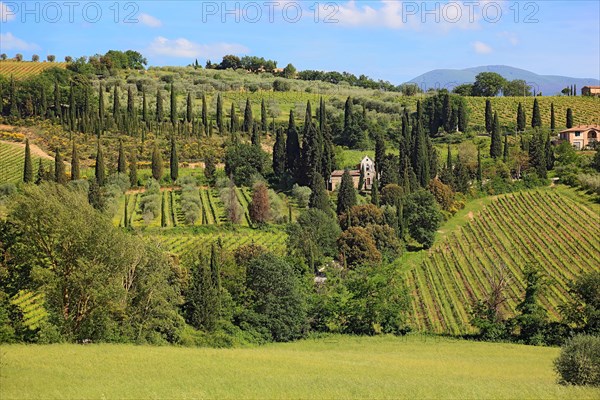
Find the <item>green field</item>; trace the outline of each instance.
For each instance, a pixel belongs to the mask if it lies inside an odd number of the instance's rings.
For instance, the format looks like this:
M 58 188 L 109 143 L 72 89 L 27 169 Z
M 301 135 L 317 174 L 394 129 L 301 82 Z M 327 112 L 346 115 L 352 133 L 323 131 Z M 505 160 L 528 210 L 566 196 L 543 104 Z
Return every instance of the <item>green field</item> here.
M 24 147 L 14 143 L 0 141 L 0 184 L 9 182 L 14 184 L 21 182 L 23 178 L 24 158 Z M 33 164 L 34 178 L 38 170 L 39 157 L 32 155 L 32 162 Z M 42 161 L 46 167 L 53 164 L 53 160 L 42 159 Z
M 29 398 L 59 399 L 142 398 L 193 398 L 244 399 L 383 398 L 514 399 L 518 398 L 571 399 L 597 399 L 600 395 L 600 389 L 559 386 L 551 364 L 560 351 L 556 348 L 535 347 L 520 345 L 471 342 L 418 336 L 404 338 L 388 337 L 332 337 L 252 348 L 222 349 L 132 346 L 128 345 L 62 345 L 40 346 L 13 345 L 1 347 L 0 396 L 3 400 Z
M 489 283 L 484 271 L 491 271 L 494 266 L 505 266 L 511 281 L 507 295 L 508 299 L 504 312 L 508 316 L 512 315 L 524 292 L 523 269 L 528 263 L 540 266 L 549 286 L 540 299 L 552 319 L 558 319 L 560 305 L 571 299 L 568 289 L 568 283 L 584 273 L 597 269 L 600 264 L 600 222 L 597 209 L 591 205 L 576 201 L 559 189 L 545 189 L 502 196 L 484 206 L 478 214 L 471 214 L 470 221 L 449 233 L 430 250 L 419 265 L 408 272 L 408 281 L 412 291 L 413 324 L 417 330 L 436 333 L 455 334 L 473 333 L 473 329 L 469 323 L 469 311 L 474 299 L 484 299 Z

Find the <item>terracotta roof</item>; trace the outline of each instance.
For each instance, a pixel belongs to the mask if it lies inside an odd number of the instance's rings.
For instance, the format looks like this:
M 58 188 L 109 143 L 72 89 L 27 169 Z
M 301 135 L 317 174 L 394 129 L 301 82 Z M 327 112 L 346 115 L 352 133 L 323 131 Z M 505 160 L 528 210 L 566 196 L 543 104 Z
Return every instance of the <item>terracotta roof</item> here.
M 561 131 L 560 132 L 560 133 L 581 132 L 583 132 L 591 130 L 595 130 L 600 131 L 600 125 L 580 125 Z
M 342 170 L 336 170 L 332 172 L 331 176 L 334 177 L 341 177 L 344 173 L 346 171 Z M 350 175 L 353 176 L 360 176 L 360 171 L 358 170 L 349 170 Z
M 582 90 L 584 88 L 595 89 L 600 89 L 600 86 L 585 86 L 583 87 L 582 86 Z

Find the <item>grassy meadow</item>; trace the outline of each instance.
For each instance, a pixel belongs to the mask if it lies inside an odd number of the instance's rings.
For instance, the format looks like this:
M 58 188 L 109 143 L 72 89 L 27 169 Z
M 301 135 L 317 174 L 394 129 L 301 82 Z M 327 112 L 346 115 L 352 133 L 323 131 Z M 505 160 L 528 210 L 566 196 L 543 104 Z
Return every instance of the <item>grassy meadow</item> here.
M 13 345 L 1 347 L 0 396 L 3 400 L 22 398 L 64 399 L 121 398 L 304 398 L 449 398 L 512 399 L 516 398 L 573 399 L 591 399 L 600 397 L 600 389 L 561 386 L 557 384 L 551 363 L 558 355 L 559 349 L 508 344 L 481 343 L 421 336 L 397 337 L 332 337 L 252 348 L 224 349 L 162 347 L 99 344 L 87 345 L 59 345 L 41 346 Z

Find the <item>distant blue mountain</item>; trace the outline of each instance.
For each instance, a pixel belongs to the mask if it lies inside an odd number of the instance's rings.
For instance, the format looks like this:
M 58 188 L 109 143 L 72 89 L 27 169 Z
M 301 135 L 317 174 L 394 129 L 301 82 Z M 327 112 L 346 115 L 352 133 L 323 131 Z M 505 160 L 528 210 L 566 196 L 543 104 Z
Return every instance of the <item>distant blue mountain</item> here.
M 433 70 L 408 81 L 417 84 L 425 91 L 431 88 L 444 88 L 451 90 L 458 85 L 466 83 L 473 83 L 477 74 L 481 72 L 494 72 L 499 74 L 508 80 L 522 79 L 526 81 L 537 94 L 541 92 L 545 95 L 552 95 L 559 94 L 563 88 L 576 84 L 578 95 L 580 95 L 582 87 L 587 85 L 600 86 L 600 80 L 591 78 L 576 78 L 561 76 L 543 75 L 539 75 L 529 71 L 508 66 L 496 65 L 490 66 L 483 66 L 459 70 L 451 69 L 443 69 Z

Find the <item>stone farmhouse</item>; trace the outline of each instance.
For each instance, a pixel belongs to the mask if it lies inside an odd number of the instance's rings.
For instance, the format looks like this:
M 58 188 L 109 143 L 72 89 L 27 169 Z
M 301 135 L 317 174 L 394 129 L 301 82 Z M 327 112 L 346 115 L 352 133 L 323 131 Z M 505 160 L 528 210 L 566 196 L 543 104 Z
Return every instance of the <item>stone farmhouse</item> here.
M 376 174 L 374 161 L 366 155 L 355 169 L 349 171 L 350 175 L 352 178 L 355 188 L 361 190 L 371 190 Z M 333 191 L 340 185 L 344 170 L 334 170 L 331 175 L 328 182 L 328 190 Z M 363 182 L 363 187 L 359 188 L 361 174 L 362 170 Z
M 582 96 L 600 96 L 600 86 L 585 86 L 581 88 L 581 92 Z

